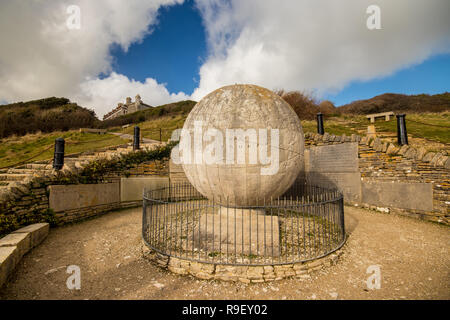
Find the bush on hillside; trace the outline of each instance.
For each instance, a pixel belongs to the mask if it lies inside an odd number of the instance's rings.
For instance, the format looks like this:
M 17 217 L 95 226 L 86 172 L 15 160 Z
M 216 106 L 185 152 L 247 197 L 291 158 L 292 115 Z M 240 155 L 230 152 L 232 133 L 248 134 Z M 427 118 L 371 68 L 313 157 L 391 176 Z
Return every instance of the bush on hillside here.
M 396 112 L 416 113 L 431 112 L 442 112 L 450 110 L 450 92 L 432 95 L 426 94 L 412 95 L 408 95 L 388 93 L 373 97 L 373 98 L 365 100 L 358 100 L 338 108 L 341 113 L 350 114 L 367 114 L 385 112 L 391 111 Z
M 0 106 L 0 138 L 7 137 L 13 135 L 21 136 L 30 133 L 43 132 L 64 131 L 86 127 L 91 127 L 96 126 L 99 121 L 96 116 L 94 111 L 81 107 L 74 103 L 71 103 L 69 99 L 52 97 L 43 99 L 26 102 L 21 102 Z
M 291 91 L 287 92 L 282 89 L 275 92 L 277 94 L 285 100 L 291 106 L 298 116 L 300 120 L 310 120 L 315 119 L 318 112 L 322 112 L 323 114 L 328 115 L 332 114 L 336 112 L 333 103 L 329 101 L 324 101 L 319 104 L 317 100 L 311 95 L 303 92 L 297 91 Z

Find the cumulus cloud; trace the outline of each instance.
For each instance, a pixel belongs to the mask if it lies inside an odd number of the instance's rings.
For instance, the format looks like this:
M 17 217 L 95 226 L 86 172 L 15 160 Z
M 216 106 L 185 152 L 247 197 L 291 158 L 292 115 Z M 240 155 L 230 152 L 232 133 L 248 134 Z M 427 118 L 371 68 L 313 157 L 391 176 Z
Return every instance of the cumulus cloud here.
M 33 1 L 20 1 L 2 1 L 0 5 L 0 38 L 2 42 L 0 49 L 0 99 L 8 102 L 41 98 L 48 96 L 80 97 L 80 90 L 87 92 L 93 104 L 88 105 L 95 109 L 100 117 L 104 112 L 104 102 L 87 88 L 91 85 L 99 87 L 98 81 L 92 81 L 102 73 L 109 74 L 112 70 L 111 65 L 112 59 L 109 49 L 112 44 L 118 44 L 126 51 L 130 44 L 142 40 L 151 30 L 151 26 L 157 23 L 157 12 L 160 7 L 182 3 L 184 0 L 95 0 Z M 78 5 L 81 11 L 81 28 L 77 30 L 68 30 L 66 22 L 69 16 L 66 9 L 71 5 Z M 151 85 L 151 79 L 142 85 L 148 95 L 148 89 L 154 87 L 157 95 L 161 94 L 161 85 Z M 118 78 L 117 74 L 113 74 L 105 80 L 105 86 Z M 135 88 L 134 81 L 128 81 L 131 90 Z M 127 90 L 126 95 L 136 94 Z M 122 84 L 127 82 L 121 78 Z M 84 101 L 90 100 L 85 97 Z
M 448 16 L 450 5 L 449 0 L 348 0 L 344 1 L 326 0 L 315 1 L 305 0 L 278 1 L 274 0 L 250 0 L 246 1 L 234 0 L 196 0 L 197 5 L 201 12 L 208 37 L 210 55 L 200 70 L 200 83 L 193 95 L 193 99 L 199 99 L 212 90 L 224 85 L 236 83 L 254 83 L 270 88 L 301 89 L 320 93 L 337 91 L 350 82 L 356 80 L 367 80 L 388 75 L 402 68 L 422 62 L 433 54 L 450 53 L 450 20 Z M 377 4 L 381 10 L 381 30 L 369 30 L 366 26 L 366 21 L 369 16 L 366 12 L 367 6 Z
M 75 98 L 81 105 L 94 108 L 97 113 L 102 115 L 110 111 L 119 102 L 124 103 L 125 97 L 130 96 L 134 99 L 135 94 L 139 94 L 144 102 L 149 103 L 155 106 L 171 102 L 175 102 L 190 99 L 187 95 L 181 92 L 176 94 L 168 92 L 163 84 L 158 84 L 153 78 L 147 78 L 144 83 L 130 79 L 123 75 L 112 72 L 107 78 L 101 79 L 97 78 L 83 82 L 80 86 L 81 90 Z

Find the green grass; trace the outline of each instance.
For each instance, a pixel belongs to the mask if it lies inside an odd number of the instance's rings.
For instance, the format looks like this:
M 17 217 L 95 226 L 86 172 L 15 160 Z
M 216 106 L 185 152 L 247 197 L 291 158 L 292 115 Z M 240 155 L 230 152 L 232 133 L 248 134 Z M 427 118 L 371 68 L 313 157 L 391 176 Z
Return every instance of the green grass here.
M 166 141 L 170 139 L 173 131 L 178 128 L 182 128 L 187 115 L 178 115 L 174 116 L 169 116 L 143 122 L 137 124 L 140 128 L 142 137 L 160 141 L 160 127 L 161 131 L 162 141 Z M 134 126 L 129 127 L 124 129 L 120 128 L 114 128 L 116 132 L 120 132 L 129 134 L 133 134 Z
M 414 138 L 424 139 L 444 144 L 450 144 L 450 112 L 444 112 L 441 113 L 408 114 L 406 117 L 407 133 Z M 324 120 L 325 131 L 331 134 L 340 135 L 344 134 L 348 135 L 355 134 L 365 135 L 367 131 L 367 126 L 371 124 L 365 116 L 342 115 L 328 118 Z M 377 119 L 375 123 L 376 132 L 380 134 L 385 133 L 392 134 L 396 134 L 397 130 L 397 121 L 395 116 L 389 121 L 384 121 L 384 119 Z M 315 120 L 313 121 L 301 121 L 304 132 L 317 132 L 317 125 Z
M 103 135 L 88 133 L 81 133 L 78 131 L 68 131 L 66 132 L 56 132 L 48 134 L 32 134 L 16 138 L 12 137 L 2 140 L 0 147 L 0 168 L 18 163 L 33 157 L 33 159 L 28 162 L 51 159 L 53 156 L 53 146 L 56 138 L 61 137 L 66 140 L 65 153 L 68 154 L 97 150 L 101 148 L 123 144 L 129 142 L 119 137 L 107 134 Z M 47 148 L 51 148 L 41 154 L 40 153 Z
M 348 135 L 354 134 L 358 134 L 358 132 L 353 128 L 339 121 L 333 120 L 329 119 L 331 120 L 325 120 L 324 123 L 325 131 L 330 134 L 339 135 L 345 134 Z M 317 131 L 317 123 L 314 119 L 314 121 L 309 121 L 303 120 L 305 121 L 301 121 L 304 133 L 305 132 L 312 132 L 316 133 Z
M 406 116 L 407 133 L 415 138 L 421 138 L 446 144 L 450 143 L 450 113 L 443 113 L 441 114 L 410 114 Z M 395 118 L 388 121 L 376 121 L 375 126 L 377 132 L 397 132 L 397 122 Z
M 408 114 L 406 118 L 408 134 L 414 138 L 424 139 L 446 145 L 450 143 L 450 113 L 445 112 L 441 113 L 415 114 Z M 339 135 L 344 134 L 348 136 L 352 134 L 358 134 L 364 136 L 367 132 L 367 128 L 370 123 L 366 117 L 361 115 L 336 115 L 325 118 L 324 123 L 325 131 L 330 134 Z M 162 128 L 162 140 L 166 141 L 170 138 L 172 131 L 183 126 L 187 115 L 165 116 L 155 120 L 150 120 L 137 124 L 141 129 L 142 137 L 159 140 L 159 128 Z M 380 118 L 375 122 L 376 132 L 382 135 L 384 133 L 392 136 L 396 134 L 397 130 L 395 116 L 387 122 Z M 301 121 L 304 132 L 317 132 L 317 124 L 315 120 L 303 120 Z M 133 125 L 128 128 L 123 129 L 119 127 L 113 128 L 111 131 L 133 134 Z M 433 126 L 421 124 L 417 122 L 434 125 Z M 439 149 L 440 147 L 433 146 Z

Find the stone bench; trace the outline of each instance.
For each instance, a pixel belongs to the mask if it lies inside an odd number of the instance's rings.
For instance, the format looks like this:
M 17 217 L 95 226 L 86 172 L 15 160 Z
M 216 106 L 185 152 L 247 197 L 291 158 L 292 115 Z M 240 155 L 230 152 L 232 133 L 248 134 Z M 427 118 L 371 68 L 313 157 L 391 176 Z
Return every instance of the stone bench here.
M 367 116 L 365 117 L 369 119 L 371 123 L 374 123 L 376 118 L 385 117 L 385 121 L 390 121 L 390 117 L 395 115 L 394 114 L 393 112 L 385 112 L 383 113 L 379 113 L 367 115 Z
M 5 283 L 23 256 L 33 248 L 40 244 L 47 236 L 49 232 L 49 223 L 37 223 L 19 229 L 11 233 L 0 239 L 0 287 Z

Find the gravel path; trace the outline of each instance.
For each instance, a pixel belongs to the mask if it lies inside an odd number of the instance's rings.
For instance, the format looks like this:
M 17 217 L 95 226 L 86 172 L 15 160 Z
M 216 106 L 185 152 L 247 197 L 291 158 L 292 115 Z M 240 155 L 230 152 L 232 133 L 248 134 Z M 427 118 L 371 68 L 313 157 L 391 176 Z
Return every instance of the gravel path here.
M 349 238 L 343 249 L 343 254 L 336 265 L 312 274 L 310 278 L 300 279 L 293 278 L 269 283 L 247 285 L 235 283 L 198 280 L 188 276 L 178 276 L 162 270 L 142 258 L 141 229 L 141 208 L 113 212 L 98 218 L 69 226 L 52 229 L 47 239 L 38 247 L 24 257 L 9 281 L 0 291 L 0 299 L 450 299 L 450 231 L 448 227 L 398 216 L 384 214 L 353 207 L 345 207 L 346 223 Z M 66 288 L 67 265 L 78 265 L 81 269 L 81 290 L 70 290 Z M 379 265 L 381 272 L 381 288 L 377 290 L 367 290 L 366 280 L 370 275 L 365 272 L 370 265 Z

